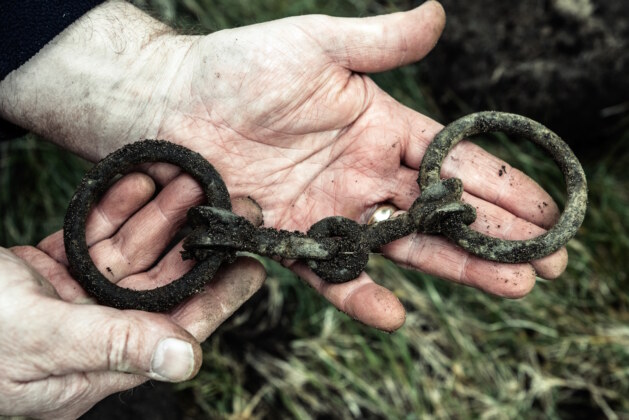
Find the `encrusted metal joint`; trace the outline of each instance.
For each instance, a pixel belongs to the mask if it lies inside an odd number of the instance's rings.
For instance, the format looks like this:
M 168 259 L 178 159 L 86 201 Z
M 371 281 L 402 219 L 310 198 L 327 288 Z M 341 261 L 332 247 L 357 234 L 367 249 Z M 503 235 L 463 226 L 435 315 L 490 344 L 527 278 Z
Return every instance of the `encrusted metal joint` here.
M 245 218 L 220 208 L 205 206 L 199 206 L 190 209 L 188 213 L 188 223 L 194 228 L 193 232 L 184 239 L 182 256 L 185 260 L 191 258 L 201 261 L 211 256 L 217 252 L 224 252 L 233 259 L 237 251 L 242 251 L 270 257 L 280 257 L 290 259 L 304 258 L 323 259 L 331 259 L 337 252 L 337 241 L 329 240 L 318 241 L 300 232 L 292 232 L 267 228 L 257 228 Z
M 322 260 L 308 259 L 307 263 L 313 271 L 326 281 L 334 283 L 341 283 L 357 278 L 364 269 L 369 259 L 369 251 L 364 240 L 365 227 L 350 219 L 342 217 L 329 217 L 321 220 L 313 225 L 308 232 L 308 236 L 317 240 L 326 239 L 335 239 L 337 246 L 336 255 L 329 259 Z
M 440 234 L 446 231 L 457 227 L 462 223 L 466 225 L 473 223 L 476 218 L 476 212 L 473 207 L 461 201 L 463 190 L 463 185 L 461 180 L 457 178 L 451 178 L 436 181 L 424 188 L 420 196 L 413 204 L 409 210 L 417 232 L 432 234 Z

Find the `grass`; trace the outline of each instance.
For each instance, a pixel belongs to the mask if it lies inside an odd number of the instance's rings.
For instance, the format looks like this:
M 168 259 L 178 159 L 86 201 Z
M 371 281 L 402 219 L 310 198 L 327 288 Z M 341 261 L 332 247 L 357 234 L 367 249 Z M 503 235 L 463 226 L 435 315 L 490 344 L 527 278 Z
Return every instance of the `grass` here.
M 497 298 L 420 273 L 402 270 L 382 258 L 372 258 L 369 273 L 399 296 L 409 313 L 404 328 L 393 334 L 380 333 L 355 322 L 332 307 L 297 278 L 272 262 L 266 261 L 269 277 L 263 289 L 204 344 L 204 368 L 195 379 L 177 387 L 178 391 L 194 399 L 186 414 L 193 418 L 383 418 L 410 419 L 431 416 L 439 418 L 629 418 L 629 332 L 628 263 L 629 249 L 629 128 L 601 160 L 585 164 L 590 190 L 588 216 L 576 239 L 569 243 L 570 263 L 565 274 L 553 283 L 540 280 L 530 296 L 514 301 Z M 60 227 L 66 204 L 87 164 L 32 136 L 0 144 L 0 204 L 3 226 L 0 241 L 5 246 L 35 242 Z M 164 19 L 188 30 L 205 31 L 253 23 L 288 15 L 315 12 L 356 17 L 409 7 L 407 2 L 302 0 L 298 1 L 154 0 L 145 4 Z M 535 178 L 561 203 L 563 194 L 559 172 L 539 151 L 525 144 L 516 147 L 500 136 L 480 142 Z M 418 68 L 408 67 L 374 76 L 378 83 L 400 101 L 435 117 L 438 111 L 422 90 Z

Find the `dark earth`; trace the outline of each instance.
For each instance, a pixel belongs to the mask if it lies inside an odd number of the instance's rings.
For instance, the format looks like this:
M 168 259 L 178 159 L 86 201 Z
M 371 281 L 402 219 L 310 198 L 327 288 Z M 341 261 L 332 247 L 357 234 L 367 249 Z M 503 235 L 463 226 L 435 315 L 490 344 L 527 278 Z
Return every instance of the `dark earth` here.
M 441 0 L 447 15 L 446 29 L 439 43 L 423 63 L 423 74 L 447 121 L 470 112 L 488 109 L 521 114 L 544 124 L 570 144 L 580 158 L 590 157 L 612 137 L 623 119 L 625 128 L 629 115 L 629 0 L 529 0 L 507 1 L 485 0 Z
M 629 0 L 520 0 L 516 2 L 489 0 L 441 0 L 447 13 L 448 21 L 443 37 L 437 47 L 422 64 L 422 75 L 443 113 L 443 121 L 452 121 L 463 114 L 484 109 L 491 109 L 522 114 L 540 122 L 556 132 L 572 146 L 580 159 L 591 157 L 629 121 Z M 114 418 L 120 419 L 203 418 L 194 408 L 193 396 L 186 392 L 174 394 L 171 385 L 154 383 L 106 398 L 83 417 L 87 419 Z M 409 2 L 398 6 L 404 8 L 417 1 Z

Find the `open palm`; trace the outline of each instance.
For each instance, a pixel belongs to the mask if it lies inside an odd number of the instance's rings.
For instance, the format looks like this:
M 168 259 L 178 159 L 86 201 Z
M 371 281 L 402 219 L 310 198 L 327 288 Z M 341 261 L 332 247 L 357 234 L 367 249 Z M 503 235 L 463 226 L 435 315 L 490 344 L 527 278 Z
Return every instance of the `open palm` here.
M 157 130 L 159 138 L 166 138 L 201 152 L 221 173 L 232 196 L 252 196 L 262 207 L 266 226 L 304 231 L 324 216 L 341 215 L 364 223 L 379 203 L 390 202 L 405 211 L 418 195 L 417 170 L 427 145 L 442 125 L 396 102 L 363 73 L 387 70 L 420 59 L 433 47 L 443 27 L 443 12 L 437 3 L 429 2 L 410 12 L 365 19 L 344 19 L 321 16 L 303 16 L 219 32 L 194 41 L 169 92 L 169 100 Z M 442 175 L 462 178 L 466 191 L 463 199 L 477 208 L 479 216 L 473 228 L 510 240 L 536 236 L 557 219 L 558 210 L 547 193 L 525 175 L 472 144 L 464 142 L 455 148 L 445 162 Z M 385 255 L 400 264 L 507 297 L 521 297 L 533 288 L 536 270 L 541 277 L 554 278 L 562 272 L 568 259 L 565 250 L 531 264 L 501 264 L 480 260 L 437 237 L 416 234 L 385 246 Z M 327 285 L 299 263 L 291 267 L 341 309 L 366 323 L 391 330 L 403 323 L 404 312 L 394 295 L 373 283 L 366 274 L 347 284 Z

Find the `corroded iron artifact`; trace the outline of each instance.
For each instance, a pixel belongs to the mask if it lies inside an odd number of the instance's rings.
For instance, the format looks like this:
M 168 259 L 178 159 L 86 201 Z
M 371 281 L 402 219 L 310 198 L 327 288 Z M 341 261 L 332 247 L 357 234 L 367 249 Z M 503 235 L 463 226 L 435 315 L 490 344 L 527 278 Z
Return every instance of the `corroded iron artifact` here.
M 489 260 L 509 263 L 526 262 L 549 255 L 563 246 L 575 235 L 585 216 L 587 197 L 586 179 L 580 164 L 568 146 L 555 134 L 537 122 L 518 115 L 494 112 L 482 112 L 463 117 L 444 128 L 430 144 L 423 158 L 418 177 L 421 194 L 407 212 L 398 217 L 370 225 L 361 225 L 350 219 L 338 216 L 322 219 L 304 233 L 256 227 L 244 218 L 232 213 L 228 191 L 218 172 L 200 154 L 169 142 L 157 140 L 145 140 L 128 145 L 111 154 L 94 166 L 83 179 L 69 205 L 64 224 L 64 240 L 71 271 L 83 287 L 101 303 L 121 309 L 137 309 L 151 311 L 166 311 L 201 289 L 214 275 L 222 263 L 233 261 L 238 251 L 246 251 L 261 255 L 304 260 L 314 272 L 327 281 L 338 283 L 356 278 L 366 266 L 370 252 L 378 251 L 383 245 L 415 232 L 444 235 L 468 252 Z M 90 207 L 105 191 L 114 177 L 138 164 L 147 162 L 167 162 L 179 166 L 201 184 L 207 201 L 205 205 L 191 208 L 188 213 L 188 223 L 194 230 L 184 241 L 183 259 L 192 258 L 199 261 L 187 274 L 167 285 L 155 289 L 138 291 L 117 286 L 100 273 L 89 256 L 85 235 L 86 220 Z M 464 185 L 458 178 L 440 179 L 441 164 L 450 150 L 465 137 L 496 131 L 528 139 L 547 151 L 562 170 L 567 187 L 566 206 L 559 220 L 548 232 L 530 240 L 504 240 L 484 235 L 467 227 L 476 219 L 475 209 L 461 200 Z

